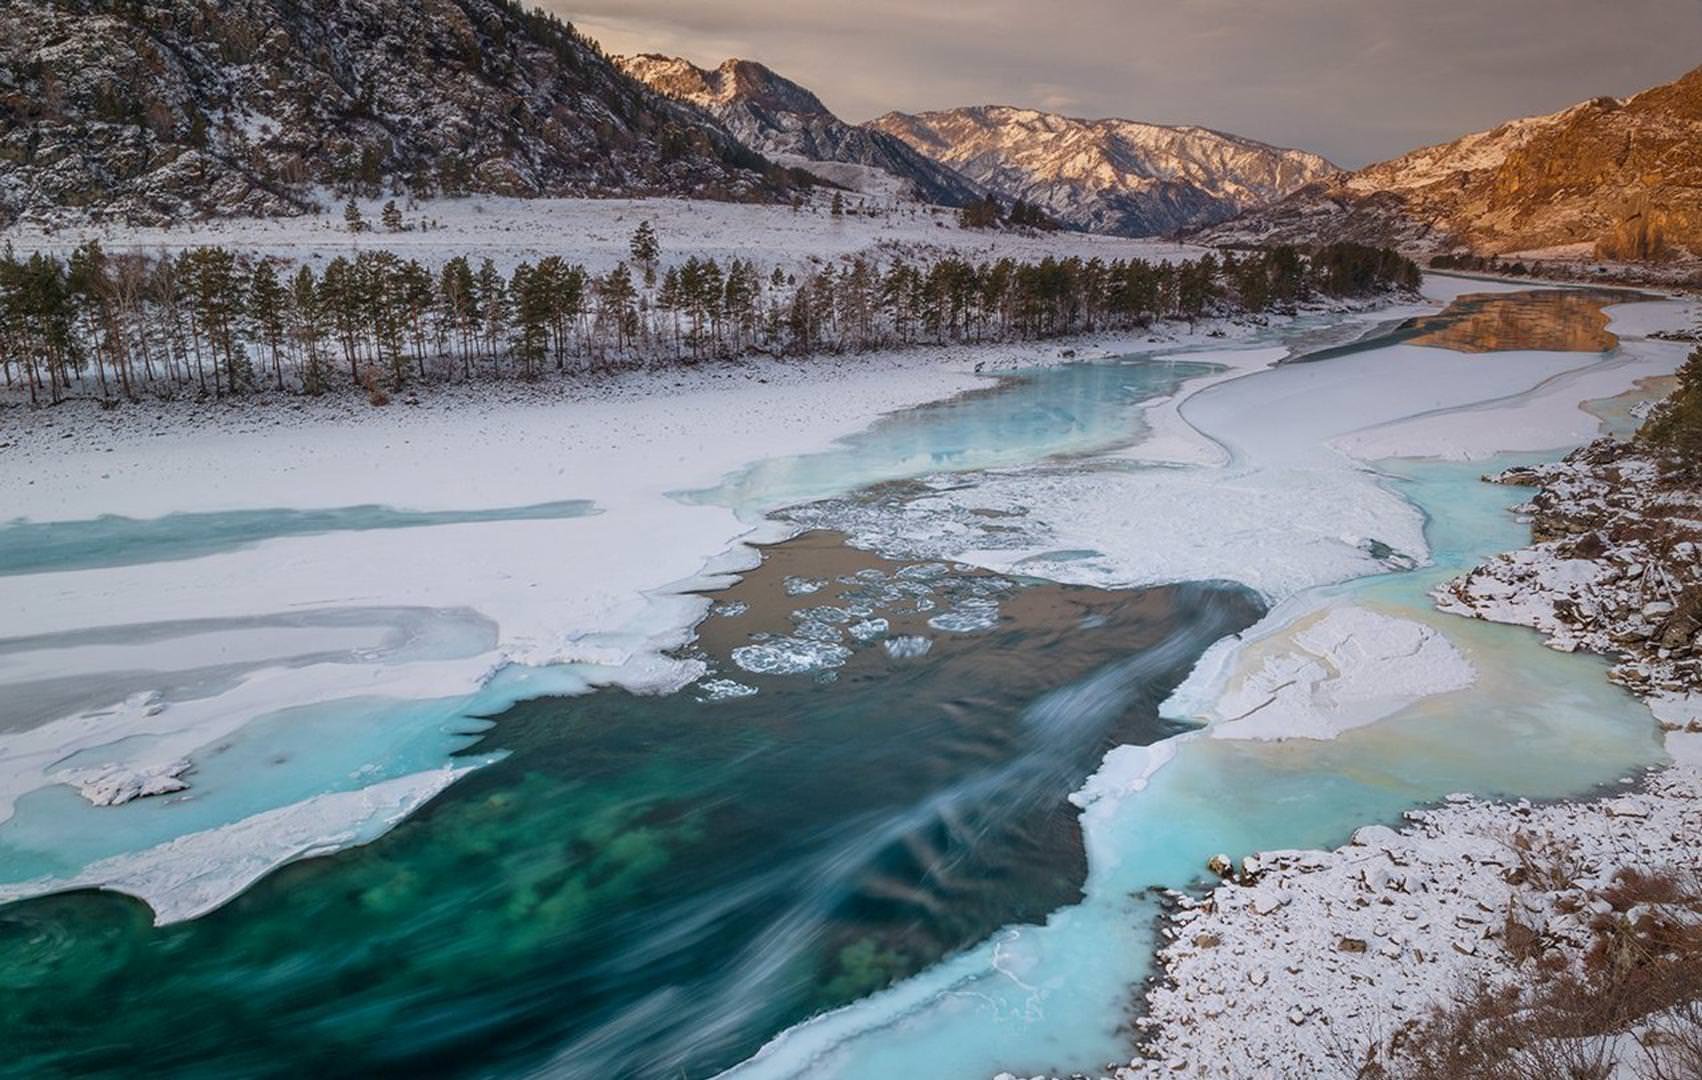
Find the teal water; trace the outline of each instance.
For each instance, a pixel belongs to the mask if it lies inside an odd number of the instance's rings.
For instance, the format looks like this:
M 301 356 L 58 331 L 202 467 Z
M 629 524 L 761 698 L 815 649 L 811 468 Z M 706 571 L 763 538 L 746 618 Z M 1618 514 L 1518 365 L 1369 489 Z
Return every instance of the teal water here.
M 147 520 L 110 515 L 88 520 L 41 522 L 18 520 L 0 524 L 0 575 L 23 574 L 122 566 L 192 559 L 245 548 L 266 540 L 340 532 L 411 528 L 445 525 L 583 517 L 598 511 L 588 500 L 567 500 L 522 506 L 476 510 L 414 511 L 368 505 L 311 510 L 275 509 L 169 514 Z
M 1086 453 L 1132 442 L 1142 435 L 1139 404 L 1172 395 L 1184 382 L 1222 369 L 1219 365 L 1193 361 L 1122 358 L 1017 370 L 1001 376 L 997 386 L 887 416 L 824 452 L 762 460 L 726 478 L 717 488 L 682 494 L 683 498 L 729 506 L 754 514 L 844 494 L 863 486 L 945 472 L 962 472 L 1022 464 L 1050 456 Z
M 1152 889 L 1196 887 L 1207 877 L 1203 863 L 1211 853 L 1336 846 L 1367 822 L 1399 823 L 1401 813 L 1462 790 L 1485 796 L 1548 798 L 1588 792 L 1662 760 L 1662 747 L 1645 706 L 1605 680 L 1605 661 L 1548 650 L 1529 630 L 1441 615 L 1428 601 L 1428 589 L 1488 555 L 1528 542 L 1528 532 L 1509 512 L 1529 491 L 1483 484 L 1479 474 L 1541 457 L 1523 454 L 1479 463 L 1389 462 L 1380 466 L 1394 485 L 1426 511 L 1436 565 L 1316 591 L 1315 600 L 1365 604 L 1441 628 L 1480 671 L 1479 683 L 1466 690 L 1431 698 L 1390 719 L 1327 741 L 1252 742 L 1183 735 L 1174 759 L 1156 771 L 1143 791 L 1093 806 L 1082 818 L 1091 867 L 1082 902 L 1055 912 L 1042 924 L 1010 927 L 990 941 L 883 993 L 793 1030 L 729 1075 L 737 1080 L 784 1077 L 878 1080 L 890 1076 L 1097 1075 L 1133 1053 L 1128 1018 L 1139 1010 L 1139 986 L 1151 972 L 1160 907 Z
M 1208 643 L 1257 619 L 1258 603 L 1237 587 L 1189 585 L 1129 594 L 1035 585 L 1006 602 L 1012 614 L 991 631 L 940 636 L 923 664 L 864 646 L 833 680 L 734 673 L 759 688 L 753 697 L 706 704 L 688 693 L 646 698 L 617 691 L 525 703 L 503 714 L 477 750 L 504 752 L 388 835 L 366 846 L 279 871 L 223 909 L 193 922 L 156 930 L 138 902 L 96 893 L 55 897 L 0 908 L 1 1073 L 188 1076 L 413 1073 L 488 1075 L 539 1068 L 587 1078 L 706 1076 L 743 1058 L 784 1027 L 921 970 L 1012 922 L 1031 921 L 1078 899 L 1087 868 L 1073 808 L 1064 800 L 1113 744 L 1154 742 L 1175 732 L 1154 710 Z M 947 597 L 948 578 L 905 595 Z M 820 606 L 836 596 L 826 589 L 795 602 Z
M 1202 583 L 1126 594 L 1030 585 L 985 632 L 932 634 L 928 653 L 907 658 L 859 645 L 844 666 L 799 676 L 752 675 L 725 662 L 732 642 L 798 631 L 792 610 L 828 603 L 833 593 L 754 601 L 745 616 L 710 616 L 698 647 L 756 695 L 707 703 L 695 689 L 660 698 L 610 691 L 533 700 L 502 711 L 467 752 L 503 754 L 376 843 L 282 869 L 210 917 L 157 930 L 136 901 L 88 892 L 0 907 L 0 1074 L 432 1074 L 703 1077 L 742 1061 L 784 1030 L 739 1076 L 984 1077 L 1000 1071 L 1095 1071 L 1130 1054 L 1128 1021 L 1154 947 L 1152 886 L 1194 883 L 1209 852 L 1340 842 L 1353 828 L 1461 789 L 1537 797 L 1586 791 L 1660 757 L 1646 711 L 1601 679 L 1597 662 L 1547 651 L 1529 632 L 1437 616 L 1424 592 L 1449 571 L 1525 540 L 1506 510 L 1523 493 L 1476 482 L 1489 464 L 1386 463 L 1385 479 L 1425 511 L 1437 567 L 1319 591 L 1441 625 L 1486 678 L 1326 744 L 1231 743 L 1186 733 L 1157 709 L 1209 642 L 1250 625 L 1259 605 L 1242 589 Z M 891 417 L 827 453 L 758 464 L 697 497 L 753 513 L 886 480 L 1018 464 L 1049 453 L 1085 453 L 1138 438 L 1138 406 L 1207 366 L 1122 362 L 1043 369 L 987 392 Z M 1144 790 L 1078 811 L 1064 800 L 1115 746 L 1175 746 Z M 550 671 L 505 670 L 476 701 L 509 702 L 557 684 Z M 303 753 L 335 729 L 304 731 Z

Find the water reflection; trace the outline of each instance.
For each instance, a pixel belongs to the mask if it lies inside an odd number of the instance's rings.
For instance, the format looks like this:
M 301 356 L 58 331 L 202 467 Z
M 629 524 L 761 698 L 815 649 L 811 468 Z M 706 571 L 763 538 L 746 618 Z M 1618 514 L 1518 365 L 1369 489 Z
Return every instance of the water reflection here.
M 1583 288 L 1476 293 L 1460 295 L 1440 313 L 1412 318 L 1386 331 L 1370 335 L 1352 343 L 1305 354 L 1296 359 L 1314 361 L 1355 354 L 1398 344 L 1420 345 L 1470 353 L 1518 351 L 1605 352 L 1618 346 L 1618 338 L 1606 329 L 1610 320 L 1605 307 L 1655 298 L 1629 290 Z

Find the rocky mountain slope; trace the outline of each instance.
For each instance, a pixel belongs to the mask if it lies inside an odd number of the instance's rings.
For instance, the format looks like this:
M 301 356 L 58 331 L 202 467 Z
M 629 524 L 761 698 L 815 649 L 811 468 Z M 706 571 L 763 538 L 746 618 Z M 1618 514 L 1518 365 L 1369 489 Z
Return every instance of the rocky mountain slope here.
M 501 0 L 243 0 L 217 5 L 187 0 L 6 0 L 0 52 L 0 218 L 82 216 L 152 224 L 201 215 L 297 213 L 311 206 L 318 187 L 374 193 L 401 186 L 417 193 L 463 190 L 513 195 L 651 193 L 738 198 L 761 194 L 777 182 L 765 163 L 700 113 L 666 100 L 625 76 L 568 25 Z
M 1518 120 L 1310 185 L 1272 206 L 1255 211 L 1205 234 L 1207 240 L 1222 242 L 1310 242 L 1345 239 L 1431 250 L 1466 248 L 1483 255 L 1568 246 L 1606 258 L 1642 259 L 1686 249 L 1702 254 L 1702 72 L 1701 67 L 1678 80 L 1626 99 L 1598 98 L 1551 115 Z
M 1117 119 L 1084 120 L 1006 106 L 984 106 L 918 114 L 888 113 L 870 124 L 903 140 L 913 148 L 1001 195 L 1034 203 L 1065 224 L 1088 230 L 1134 236 L 1166 234 L 1184 227 L 1221 221 L 1249 208 L 1270 203 L 1307 184 L 1338 172 L 1319 155 L 1276 147 L 1198 127 L 1171 127 Z
M 691 103 L 712 114 L 749 148 L 787 164 L 798 164 L 834 182 L 862 190 L 880 190 L 884 176 L 895 177 L 906 193 L 927 202 L 959 207 L 983 194 L 980 188 L 959 174 L 914 150 L 903 141 L 875 128 L 848 124 L 838 118 L 813 93 L 756 62 L 731 58 L 712 71 L 680 58 L 651 54 L 615 58 L 625 72 L 668 96 Z

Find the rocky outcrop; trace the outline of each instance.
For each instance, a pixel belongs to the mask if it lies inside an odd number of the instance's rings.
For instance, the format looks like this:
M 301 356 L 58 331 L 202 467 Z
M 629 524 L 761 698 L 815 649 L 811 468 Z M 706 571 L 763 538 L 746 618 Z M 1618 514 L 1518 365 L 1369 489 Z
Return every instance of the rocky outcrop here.
M 1702 726 L 1702 491 L 1663 483 L 1656 463 L 1637 444 L 1604 439 L 1577 450 L 1556 464 L 1504 471 L 1494 480 L 1538 487 L 1536 494 L 1518 510 L 1531 515 L 1534 546 L 1491 559 L 1436 592 L 1440 609 L 1538 629 L 1556 649 L 1589 651 L 1617 658 L 1608 677 L 1649 700 L 1658 717 L 1671 727 Z
M 903 141 L 875 128 L 840 121 L 813 93 L 756 62 L 731 58 L 712 71 L 700 68 L 683 59 L 652 54 L 616 58 L 616 63 L 628 74 L 672 98 L 693 104 L 711 114 L 752 150 L 788 164 L 796 164 L 832 182 L 866 191 L 879 191 L 881 181 L 865 174 L 870 171 L 895 182 L 908 196 L 939 205 L 962 206 L 984 194 L 981 188 L 961 175 L 912 149 Z
M 466 191 L 511 195 L 669 194 L 735 198 L 761 195 L 772 185 L 763 162 L 702 114 L 664 99 L 623 75 L 571 26 L 500 0 L 254 0 L 214 5 L 185 0 L 14 0 L 6 5 L 0 53 L 0 225 L 24 215 L 50 220 L 75 217 L 153 224 L 203 215 L 288 214 L 311 208 L 320 189 Z
M 1117 119 L 1085 120 L 1007 106 L 985 106 L 919 114 L 888 113 L 871 123 L 998 195 L 1035 204 L 1061 223 L 1086 230 L 1133 236 L 1158 235 L 1223 220 L 1252 207 L 1267 205 L 1302 186 L 1337 173 L 1337 169 L 1319 155 L 1277 147 L 1198 127 L 1174 127 Z
M 1583 256 L 1636 261 L 1686 253 L 1702 255 L 1702 74 L 1700 68 L 1673 82 L 1625 99 L 1596 98 L 1551 115 L 1522 119 L 1306 186 L 1280 201 L 1204 233 L 1203 240 L 1222 243 L 1310 243 L 1345 239 L 1417 250 L 1467 250 L 1484 255 L 1570 247 Z

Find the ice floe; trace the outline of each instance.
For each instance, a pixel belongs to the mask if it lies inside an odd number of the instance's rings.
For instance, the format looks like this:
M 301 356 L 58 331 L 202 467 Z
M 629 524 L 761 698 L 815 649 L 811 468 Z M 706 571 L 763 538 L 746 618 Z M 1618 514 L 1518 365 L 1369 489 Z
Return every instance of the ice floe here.
M 1326 739 L 1397 713 L 1418 699 L 1470 686 L 1476 675 L 1471 663 L 1437 629 L 1419 622 L 1350 605 L 1332 607 L 1265 640 L 1242 657 L 1241 664 L 1259 663 L 1233 677 L 1215 705 L 1211 735 L 1218 738 L 1274 739 L 1285 738 Z

